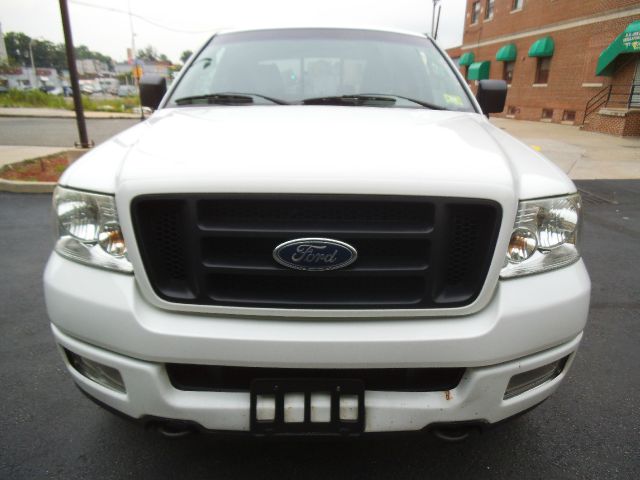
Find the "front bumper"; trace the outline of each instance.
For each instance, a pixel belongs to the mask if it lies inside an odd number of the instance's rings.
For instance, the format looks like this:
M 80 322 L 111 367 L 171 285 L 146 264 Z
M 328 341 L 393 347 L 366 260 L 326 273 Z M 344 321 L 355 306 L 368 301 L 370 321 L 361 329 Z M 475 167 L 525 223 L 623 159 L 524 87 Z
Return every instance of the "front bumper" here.
M 437 423 L 468 422 L 482 422 L 495 423 L 515 415 L 540 403 L 555 391 L 566 375 L 582 337 L 582 333 L 567 343 L 534 355 L 490 367 L 468 368 L 457 388 L 444 392 L 399 392 L 365 391 L 365 432 L 379 432 L 420 430 Z M 249 411 L 250 399 L 248 392 L 202 392 L 177 390 L 171 384 L 162 364 L 137 360 L 100 349 L 74 339 L 52 326 L 54 337 L 59 345 L 77 354 L 118 370 L 122 376 L 128 392 L 122 393 L 106 388 L 82 375 L 72 368 L 63 352 L 63 357 L 74 380 L 81 389 L 100 402 L 132 418 L 157 417 L 194 423 L 205 429 L 220 431 L 249 431 L 250 425 Z M 513 398 L 503 399 L 507 385 L 512 376 L 550 363 L 568 356 L 563 372 L 553 379 Z
M 477 314 L 455 317 L 408 318 L 331 318 L 313 319 L 218 316 L 168 311 L 151 306 L 140 294 L 134 277 L 100 270 L 70 262 L 53 253 L 45 270 L 45 292 L 47 307 L 57 343 L 75 353 L 120 370 L 128 392 L 124 394 L 109 390 L 70 369 L 76 383 L 92 397 L 134 418 L 153 416 L 194 422 L 210 430 L 249 430 L 249 393 L 233 393 L 182 391 L 172 387 L 163 364 L 174 363 L 238 366 L 306 368 L 381 368 L 464 367 L 467 371 L 457 388 L 448 392 L 366 392 L 366 431 L 419 430 L 434 422 L 483 421 L 494 423 L 535 405 L 553 393 L 566 374 L 582 336 L 589 307 L 590 281 L 582 261 L 558 271 L 499 282 L 489 305 Z M 563 372 L 551 381 L 506 401 L 502 397 L 512 375 L 570 356 Z

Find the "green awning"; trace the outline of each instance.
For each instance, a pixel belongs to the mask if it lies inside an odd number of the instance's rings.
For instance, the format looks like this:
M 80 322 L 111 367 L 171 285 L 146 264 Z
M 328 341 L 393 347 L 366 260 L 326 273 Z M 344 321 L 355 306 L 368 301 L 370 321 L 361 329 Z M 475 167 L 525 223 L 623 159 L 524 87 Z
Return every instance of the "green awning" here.
M 474 53 L 472 52 L 467 52 L 463 54 L 462 55 L 459 60 L 459 65 L 462 66 L 470 66 L 474 61 Z
M 596 75 L 601 76 L 611 76 L 615 70 L 614 66 L 614 62 L 619 55 L 630 53 L 640 53 L 640 20 L 630 23 L 623 32 L 600 54 L 597 65 L 596 71 Z
M 496 55 L 496 60 L 498 61 L 511 62 L 516 60 L 517 56 L 517 49 L 515 44 L 506 44 L 499 49 Z
M 535 41 L 531 46 L 528 53 L 528 57 L 551 57 L 554 52 L 554 41 L 550 36 L 546 36 Z
M 476 62 L 470 65 L 468 72 L 468 80 L 480 80 L 489 78 L 490 66 L 491 61 L 484 61 L 480 62 Z

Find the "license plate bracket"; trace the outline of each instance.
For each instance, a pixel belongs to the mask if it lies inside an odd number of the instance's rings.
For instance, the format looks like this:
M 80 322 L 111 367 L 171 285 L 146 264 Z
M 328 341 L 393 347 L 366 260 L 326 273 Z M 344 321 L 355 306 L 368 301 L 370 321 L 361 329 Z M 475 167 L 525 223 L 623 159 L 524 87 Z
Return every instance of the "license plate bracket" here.
M 363 433 L 365 424 L 364 384 L 361 380 L 353 379 L 268 379 L 254 379 L 251 384 L 250 397 L 250 424 L 251 432 L 257 434 L 330 434 L 351 435 Z M 304 398 L 304 413 L 303 420 L 294 422 L 285 421 L 285 398 L 286 394 L 302 394 Z M 311 397 L 316 394 L 330 394 L 330 419 L 326 421 L 312 421 L 311 408 Z M 258 398 L 275 399 L 275 411 L 272 419 L 258 419 Z M 344 403 L 348 398 L 352 407 L 357 403 L 357 408 L 351 408 L 349 416 L 341 415 L 341 398 Z

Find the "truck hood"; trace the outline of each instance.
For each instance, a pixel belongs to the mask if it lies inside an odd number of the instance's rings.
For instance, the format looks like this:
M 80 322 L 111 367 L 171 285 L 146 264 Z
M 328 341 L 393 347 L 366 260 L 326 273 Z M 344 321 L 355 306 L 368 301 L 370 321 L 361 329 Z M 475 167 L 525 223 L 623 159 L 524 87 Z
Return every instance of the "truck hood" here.
M 491 198 L 501 202 L 573 192 L 575 188 L 565 175 L 546 159 L 490 124 L 483 115 L 421 109 L 318 106 L 256 106 L 234 107 L 213 106 L 169 108 L 158 111 L 151 118 L 113 138 L 83 157 L 66 172 L 59 183 L 80 189 L 123 194 L 128 197 L 146 193 L 201 192 L 351 193 L 451 196 Z

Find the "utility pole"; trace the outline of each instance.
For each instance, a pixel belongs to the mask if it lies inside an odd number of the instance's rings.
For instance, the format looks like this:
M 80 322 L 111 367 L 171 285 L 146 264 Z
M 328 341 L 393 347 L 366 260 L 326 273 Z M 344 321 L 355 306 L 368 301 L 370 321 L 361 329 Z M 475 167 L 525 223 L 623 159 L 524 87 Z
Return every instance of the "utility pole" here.
M 32 73 L 34 81 L 33 84 L 35 88 L 38 88 L 38 77 L 36 72 L 34 59 L 32 47 L 34 40 L 35 39 L 30 39 L 29 44 L 29 52 L 31 64 Z
M 128 9 L 131 37 L 132 60 L 133 66 L 132 71 L 132 75 L 134 79 L 134 83 L 138 91 L 138 96 L 140 100 L 140 120 L 143 121 L 145 120 L 143 106 L 141 102 L 140 87 L 140 80 L 139 76 L 140 70 L 137 61 L 137 55 L 135 43 L 135 34 L 134 29 L 133 18 L 131 10 L 131 0 L 128 0 Z
M 0 63 L 8 62 L 8 56 L 5 43 L 4 36 L 2 30 L 2 26 L 0 22 Z
M 89 148 L 94 144 L 88 138 L 80 88 L 79 84 L 75 54 L 70 22 L 67 0 L 59 0 L 64 34 L 67 60 L 73 96 L 76 119 L 80 142 L 75 144 L 83 148 Z
M 135 39 L 135 35 L 133 23 L 133 19 L 131 9 L 131 2 L 132 1 L 128 0 L 128 13 L 130 26 L 131 38 L 131 48 L 132 52 L 131 54 L 132 58 L 132 62 L 135 67 L 136 64 L 136 59 L 137 55 L 136 52 Z

